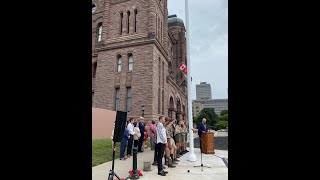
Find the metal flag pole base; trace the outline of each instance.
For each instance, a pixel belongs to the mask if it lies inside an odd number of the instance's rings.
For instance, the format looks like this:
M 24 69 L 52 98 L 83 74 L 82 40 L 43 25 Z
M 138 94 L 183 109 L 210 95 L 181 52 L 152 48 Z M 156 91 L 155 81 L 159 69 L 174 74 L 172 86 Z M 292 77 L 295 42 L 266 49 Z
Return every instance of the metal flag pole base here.
M 128 177 L 131 179 L 138 179 L 140 178 L 138 173 L 137 172 L 137 158 L 138 148 L 139 147 L 135 146 L 133 148 L 133 165 L 132 174 Z
M 202 151 L 200 146 L 201 160 L 201 165 L 195 166 L 193 167 L 201 167 L 202 172 L 203 171 L 203 167 L 212 168 L 208 166 L 204 166 L 202 160 Z M 202 141 L 202 143 L 206 143 L 205 144 L 207 143 L 203 142 L 201 138 L 199 136 L 200 141 Z

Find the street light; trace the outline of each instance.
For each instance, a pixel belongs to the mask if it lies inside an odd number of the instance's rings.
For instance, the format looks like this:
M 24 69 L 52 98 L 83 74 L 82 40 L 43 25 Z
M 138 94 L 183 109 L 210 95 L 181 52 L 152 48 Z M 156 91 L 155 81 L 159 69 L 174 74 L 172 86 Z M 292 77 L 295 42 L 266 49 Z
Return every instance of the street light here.
M 142 117 L 144 117 L 145 106 L 143 104 L 142 107 Z

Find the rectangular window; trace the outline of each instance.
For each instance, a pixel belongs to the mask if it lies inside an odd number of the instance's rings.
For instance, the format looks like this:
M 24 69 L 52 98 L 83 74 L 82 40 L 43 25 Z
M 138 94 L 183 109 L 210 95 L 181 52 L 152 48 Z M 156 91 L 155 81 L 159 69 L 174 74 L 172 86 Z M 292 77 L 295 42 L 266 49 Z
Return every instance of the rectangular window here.
M 115 110 L 118 111 L 119 109 L 119 105 L 120 93 L 120 89 L 118 88 L 117 87 L 116 91 L 115 95 L 116 93 L 115 102 Z
M 127 15 L 127 32 L 129 35 L 130 25 L 130 13 L 128 10 Z
M 162 30 L 163 32 L 162 25 L 162 21 L 160 21 L 160 40 L 162 44 L 162 35 L 163 37 Z
M 158 17 L 158 35 L 157 35 L 160 42 L 160 19 Z
M 127 90 L 127 99 L 126 106 L 126 110 L 128 113 L 131 109 L 131 87 L 128 87 Z
M 134 26 L 134 32 L 137 32 L 137 10 L 135 10 L 135 26 L 134 24 L 135 28 Z
M 159 65 L 158 63 L 159 67 L 158 69 L 159 71 L 159 88 L 161 85 L 161 60 L 159 56 Z
M 162 81 L 163 83 L 162 84 L 164 89 L 164 81 L 165 83 L 164 76 L 164 61 L 162 61 Z
M 121 13 L 120 16 L 120 35 L 122 35 L 123 19 L 123 13 Z
M 160 98 L 161 100 L 160 94 L 161 96 L 160 91 L 160 86 L 158 89 L 158 114 L 160 114 L 161 110 L 161 103 Z
M 164 115 L 164 90 L 162 90 L 162 115 Z
M 155 18 L 156 22 L 156 36 L 158 36 L 158 22 L 157 13 L 156 15 L 156 20 Z

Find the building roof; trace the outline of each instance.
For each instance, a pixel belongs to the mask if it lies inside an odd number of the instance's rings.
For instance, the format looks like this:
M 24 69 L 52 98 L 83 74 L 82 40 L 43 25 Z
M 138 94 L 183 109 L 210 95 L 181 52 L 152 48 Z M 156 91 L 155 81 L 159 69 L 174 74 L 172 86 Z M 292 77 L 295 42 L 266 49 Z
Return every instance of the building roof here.
M 176 25 L 180 24 L 184 25 L 184 23 L 182 19 L 178 18 L 176 14 L 172 14 L 174 15 L 169 15 L 168 18 L 167 22 L 169 23 L 167 24 L 178 24 Z
M 228 99 L 213 99 L 213 102 L 216 103 L 223 103 L 228 102 Z
M 224 103 L 228 103 L 228 99 L 211 99 L 209 100 L 194 100 L 191 102 L 196 103 L 200 103 L 204 105 L 205 104 L 209 104 Z

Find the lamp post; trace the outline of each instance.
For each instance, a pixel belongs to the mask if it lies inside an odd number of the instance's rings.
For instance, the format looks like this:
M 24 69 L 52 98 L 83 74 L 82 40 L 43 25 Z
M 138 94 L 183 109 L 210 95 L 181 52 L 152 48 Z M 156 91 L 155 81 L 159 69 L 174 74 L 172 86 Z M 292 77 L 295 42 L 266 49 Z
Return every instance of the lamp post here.
M 144 117 L 145 106 L 143 104 L 142 107 L 142 117 Z

